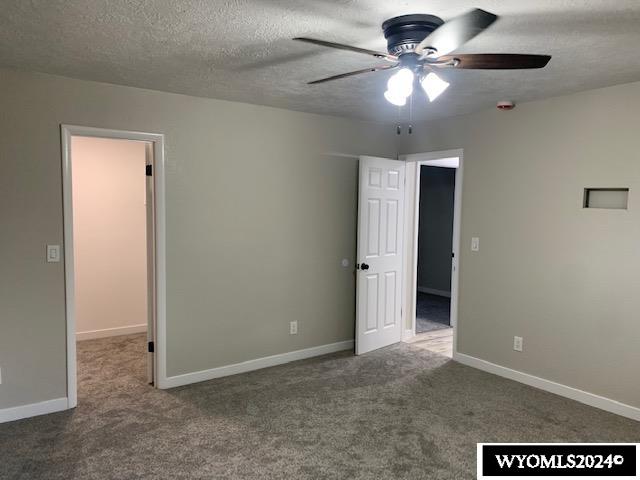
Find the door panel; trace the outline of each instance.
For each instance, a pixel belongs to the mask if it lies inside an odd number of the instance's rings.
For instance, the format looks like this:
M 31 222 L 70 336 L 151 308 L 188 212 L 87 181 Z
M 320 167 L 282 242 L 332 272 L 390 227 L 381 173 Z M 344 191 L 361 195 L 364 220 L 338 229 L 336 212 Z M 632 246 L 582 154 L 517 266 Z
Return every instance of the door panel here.
M 398 220 L 398 200 L 387 200 L 386 204 L 387 208 L 386 215 L 387 219 L 386 232 L 386 244 L 385 255 L 397 255 L 397 237 L 399 229 Z
M 396 272 L 385 272 L 385 297 L 384 301 L 385 309 L 385 315 L 384 328 L 391 327 L 395 324 L 396 305 L 397 287 L 396 281 L 397 277 Z
M 379 199 L 368 199 L 368 224 L 366 229 L 368 233 L 368 237 L 366 258 L 378 257 L 380 253 L 380 216 L 381 212 Z
M 366 332 L 375 331 L 377 327 L 378 307 L 378 277 L 377 273 L 372 275 L 366 275 L 366 281 L 365 285 L 366 293 L 366 312 L 365 316 L 366 320 Z
M 360 180 L 358 218 L 358 253 L 356 335 L 356 353 L 360 354 L 401 341 L 402 332 L 401 307 L 403 256 L 402 252 L 403 236 L 404 189 L 405 163 L 400 161 L 373 157 L 360 157 Z

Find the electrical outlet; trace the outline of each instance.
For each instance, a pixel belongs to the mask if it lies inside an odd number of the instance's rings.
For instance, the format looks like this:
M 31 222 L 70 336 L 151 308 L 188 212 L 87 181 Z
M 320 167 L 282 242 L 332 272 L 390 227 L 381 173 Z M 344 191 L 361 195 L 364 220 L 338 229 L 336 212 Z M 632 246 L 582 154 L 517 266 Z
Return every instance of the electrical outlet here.
M 293 335 L 297 334 L 298 332 L 298 325 L 297 321 L 294 321 L 290 322 L 290 334 Z
M 514 337 L 513 347 L 514 351 L 522 352 L 523 350 L 523 337 L 515 336 Z

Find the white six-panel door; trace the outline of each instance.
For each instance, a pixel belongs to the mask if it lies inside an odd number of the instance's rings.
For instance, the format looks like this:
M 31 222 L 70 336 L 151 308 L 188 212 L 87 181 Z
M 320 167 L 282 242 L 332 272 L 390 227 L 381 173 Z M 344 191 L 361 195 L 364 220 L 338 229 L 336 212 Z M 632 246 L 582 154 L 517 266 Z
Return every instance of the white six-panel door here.
M 405 184 L 405 162 L 374 157 L 362 156 L 359 163 L 359 194 L 357 256 L 356 354 L 362 354 L 400 341 L 402 332 L 401 306 L 402 298 L 403 256 L 402 252 Z

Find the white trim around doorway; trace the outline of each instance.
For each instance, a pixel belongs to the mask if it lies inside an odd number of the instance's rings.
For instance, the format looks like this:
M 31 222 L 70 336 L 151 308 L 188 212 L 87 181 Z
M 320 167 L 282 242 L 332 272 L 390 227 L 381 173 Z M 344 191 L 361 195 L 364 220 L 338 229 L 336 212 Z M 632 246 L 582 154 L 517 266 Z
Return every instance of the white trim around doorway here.
M 155 203 L 155 242 L 156 336 L 154 341 L 156 382 L 157 388 L 166 388 L 166 274 L 165 175 L 164 138 L 163 134 L 118 130 L 63 124 L 61 128 L 63 187 L 64 256 L 65 281 L 67 372 L 67 408 L 74 408 L 77 404 L 77 380 L 75 298 L 75 288 L 73 232 L 72 174 L 71 151 L 71 137 L 76 136 L 118 139 L 150 142 L 153 146 L 153 170 Z
M 405 209 L 405 269 L 404 310 L 407 314 L 404 320 L 405 323 L 401 340 L 406 341 L 415 336 L 416 314 L 416 293 L 418 289 L 417 281 L 419 198 L 420 166 L 425 165 L 432 166 L 451 167 L 452 161 L 457 160 L 455 183 L 454 217 L 452 251 L 454 255 L 452 263 L 451 300 L 451 325 L 453 329 L 453 351 L 455 356 L 457 349 L 457 332 L 459 277 L 460 259 L 460 244 L 463 168 L 463 149 L 449 150 L 403 155 L 398 158 L 406 162 L 407 182 Z

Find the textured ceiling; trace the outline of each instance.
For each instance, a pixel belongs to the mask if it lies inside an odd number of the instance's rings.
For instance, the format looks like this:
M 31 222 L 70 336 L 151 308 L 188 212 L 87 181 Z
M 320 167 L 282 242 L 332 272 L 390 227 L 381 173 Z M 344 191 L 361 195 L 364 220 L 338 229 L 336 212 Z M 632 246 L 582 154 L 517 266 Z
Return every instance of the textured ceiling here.
M 502 16 L 496 24 L 463 47 L 459 52 L 512 53 L 537 53 L 554 55 L 547 69 L 534 71 L 447 71 L 442 74 L 453 84 L 433 105 L 418 96 L 414 102 L 414 118 L 428 119 L 467 113 L 489 107 L 504 98 L 520 102 L 604 86 L 640 80 L 640 0 L 424 0 L 420 1 L 366 0 L 237 0 L 233 1 L 115 0 L 0 0 L 0 65 L 118 84 L 281 107 L 296 110 L 391 122 L 399 120 L 398 109 L 382 99 L 388 72 L 373 73 L 320 85 L 308 86 L 304 82 L 377 64 L 376 60 L 346 51 L 335 51 L 289 40 L 295 36 L 308 36 L 384 50 L 385 42 L 379 25 L 389 17 L 410 13 L 432 13 L 446 19 L 477 6 Z

